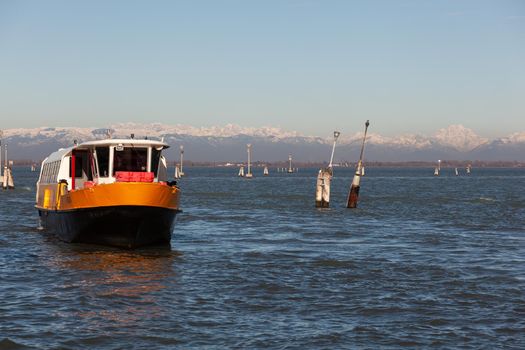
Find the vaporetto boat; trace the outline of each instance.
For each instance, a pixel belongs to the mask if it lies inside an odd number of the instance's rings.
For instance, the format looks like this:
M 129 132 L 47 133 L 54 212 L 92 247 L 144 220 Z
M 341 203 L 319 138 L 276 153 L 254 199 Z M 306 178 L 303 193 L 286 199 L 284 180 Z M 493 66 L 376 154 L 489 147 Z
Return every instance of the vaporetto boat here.
M 170 146 L 162 141 L 133 139 L 108 139 L 85 142 L 54 152 L 42 162 L 39 179 L 37 183 L 36 204 L 42 229 L 55 232 L 61 240 L 68 242 L 92 243 L 131 248 L 156 244 L 169 244 L 176 216 L 180 211 L 180 191 L 175 182 L 168 182 L 167 166 L 162 151 Z

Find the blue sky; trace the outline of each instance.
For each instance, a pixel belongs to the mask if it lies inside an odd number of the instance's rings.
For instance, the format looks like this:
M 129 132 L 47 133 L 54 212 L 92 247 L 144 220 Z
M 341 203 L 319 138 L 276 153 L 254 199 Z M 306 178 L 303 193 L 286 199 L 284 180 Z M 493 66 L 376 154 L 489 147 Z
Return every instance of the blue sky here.
M 450 0 L 320 1 L 315 0 L 265 1 L 20 1 L 0 0 L 0 128 L 48 126 L 90 126 L 103 127 L 116 122 L 154 122 L 208 126 L 235 123 L 244 126 L 278 126 L 310 135 L 327 136 L 336 128 L 348 133 L 360 132 L 364 120 L 371 119 L 371 131 L 387 135 L 410 133 L 428 134 L 451 124 L 462 124 L 487 137 L 503 136 L 525 129 L 525 1 Z

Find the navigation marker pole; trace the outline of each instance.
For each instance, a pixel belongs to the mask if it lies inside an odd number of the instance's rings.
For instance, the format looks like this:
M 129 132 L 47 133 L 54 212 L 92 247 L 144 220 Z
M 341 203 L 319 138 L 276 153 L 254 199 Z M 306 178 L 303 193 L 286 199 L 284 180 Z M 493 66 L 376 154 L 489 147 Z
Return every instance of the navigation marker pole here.
M 179 173 L 180 177 L 183 177 L 185 175 L 183 171 L 183 162 L 184 146 L 182 145 L 180 145 L 180 169 Z
M 253 176 L 252 172 L 251 171 L 251 144 L 247 144 L 248 161 L 247 166 L 247 172 L 245 177 L 248 178 L 252 178 Z
M 180 179 L 181 176 L 180 175 L 179 164 L 175 163 L 175 167 L 174 178 L 176 179 Z
M 5 143 L 4 147 L 5 151 L 4 168 L 3 178 L 2 185 L 3 189 L 14 189 L 14 182 L 11 169 L 13 164 L 13 161 L 8 161 L 7 146 Z
M 366 138 L 368 126 L 369 126 L 369 120 L 367 120 L 365 124 L 365 130 L 361 149 L 360 156 L 358 163 L 356 167 L 356 171 L 353 179 L 347 201 L 347 208 L 356 208 L 359 194 L 360 186 L 360 179 L 362 175 L 363 159 L 363 155 Z
M 7 144 L 4 145 L 5 153 L 5 157 L 4 162 L 5 162 L 3 167 L 4 169 L 2 185 L 3 189 L 7 189 L 8 181 L 8 162 L 7 157 L 8 159 L 7 148 Z
M 2 142 L 3 132 L 4 131 L 0 130 L 0 184 L 3 185 L 3 181 L 2 162 Z
M 328 167 L 323 169 L 322 167 L 320 170 L 317 178 L 316 189 L 316 200 L 315 205 L 319 208 L 328 208 L 330 199 L 330 185 L 331 179 L 333 175 L 333 159 L 337 140 L 340 135 L 340 132 L 334 130 L 334 139 L 332 151 L 330 161 Z

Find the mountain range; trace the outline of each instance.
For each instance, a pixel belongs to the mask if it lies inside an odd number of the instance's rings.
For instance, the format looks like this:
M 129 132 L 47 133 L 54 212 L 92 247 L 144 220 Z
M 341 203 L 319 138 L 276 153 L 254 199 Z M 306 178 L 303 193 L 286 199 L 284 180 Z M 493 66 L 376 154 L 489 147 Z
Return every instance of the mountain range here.
M 252 159 L 267 162 L 286 161 L 291 153 L 294 160 L 302 162 L 321 162 L 329 159 L 333 137 L 306 136 L 294 131 L 288 131 L 272 127 L 252 128 L 229 124 L 224 126 L 198 127 L 183 125 L 121 123 L 112 125 L 107 128 L 48 127 L 10 129 L 3 130 L 2 144 L 8 143 L 9 159 L 22 160 L 40 160 L 59 148 L 71 146 L 74 140 L 81 142 L 105 137 L 109 129 L 113 138 L 129 138 L 132 133 L 137 137 L 162 138 L 172 147 L 165 152 L 167 159 L 173 161 L 179 157 L 179 146 L 184 145 L 185 159 L 197 162 L 240 162 L 246 160 L 246 144 L 252 144 Z M 454 160 L 507 161 L 525 161 L 525 132 L 520 132 L 504 137 L 491 140 L 479 136 L 472 130 L 461 125 L 452 125 L 437 131 L 431 136 L 410 134 L 393 137 L 387 137 L 374 133 L 368 133 L 365 154 L 365 158 L 370 161 L 388 162 Z M 354 162 L 359 155 L 363 134 L 358 133 L 351 135 L 342 135 L 338 141 L 335 158 L 336 162 Z

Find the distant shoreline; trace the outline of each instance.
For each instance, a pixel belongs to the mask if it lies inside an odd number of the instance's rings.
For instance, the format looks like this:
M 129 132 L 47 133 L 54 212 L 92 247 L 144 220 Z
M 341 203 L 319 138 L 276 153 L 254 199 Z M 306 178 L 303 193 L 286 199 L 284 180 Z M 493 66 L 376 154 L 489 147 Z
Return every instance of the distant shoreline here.
M 441 160 L 441 168 L 464 168 L 469 164 L 474 168 L 525 168 L 525 162 L 515 161 L 472 161 L 466 160 L 462 161 L 448 160 Z M 368 167 L 383 167 L 428 168 L 433 168 L 437 166 L 437 162 L 418 161 L 400 162 L 388 162 L 366 161 L 363 163 Z M 184 162 L 184 167 L 208 167 L 235 168 L 245 164 L 241 162 L 195 162 L 188 160 Z M 320 162 L 292 162 L 292 168 L 314 168 L 325 167 L 329 164 Z M 289 162 L 269 162 L 257 161 L 252 163 L 252 167 L 263 167 L 265 166 L 279 168 L 288 168 Z M 14 167 L 24 166 L 40 165 L 41 161 L 23 160 L 14 160 Z M 338 168 L 355 167 L 355 163 L 347 163 L 343 164 L 336 164 L 335 167 Z M 168 159 L 168 166 L 173 166 L 173 161 Z

